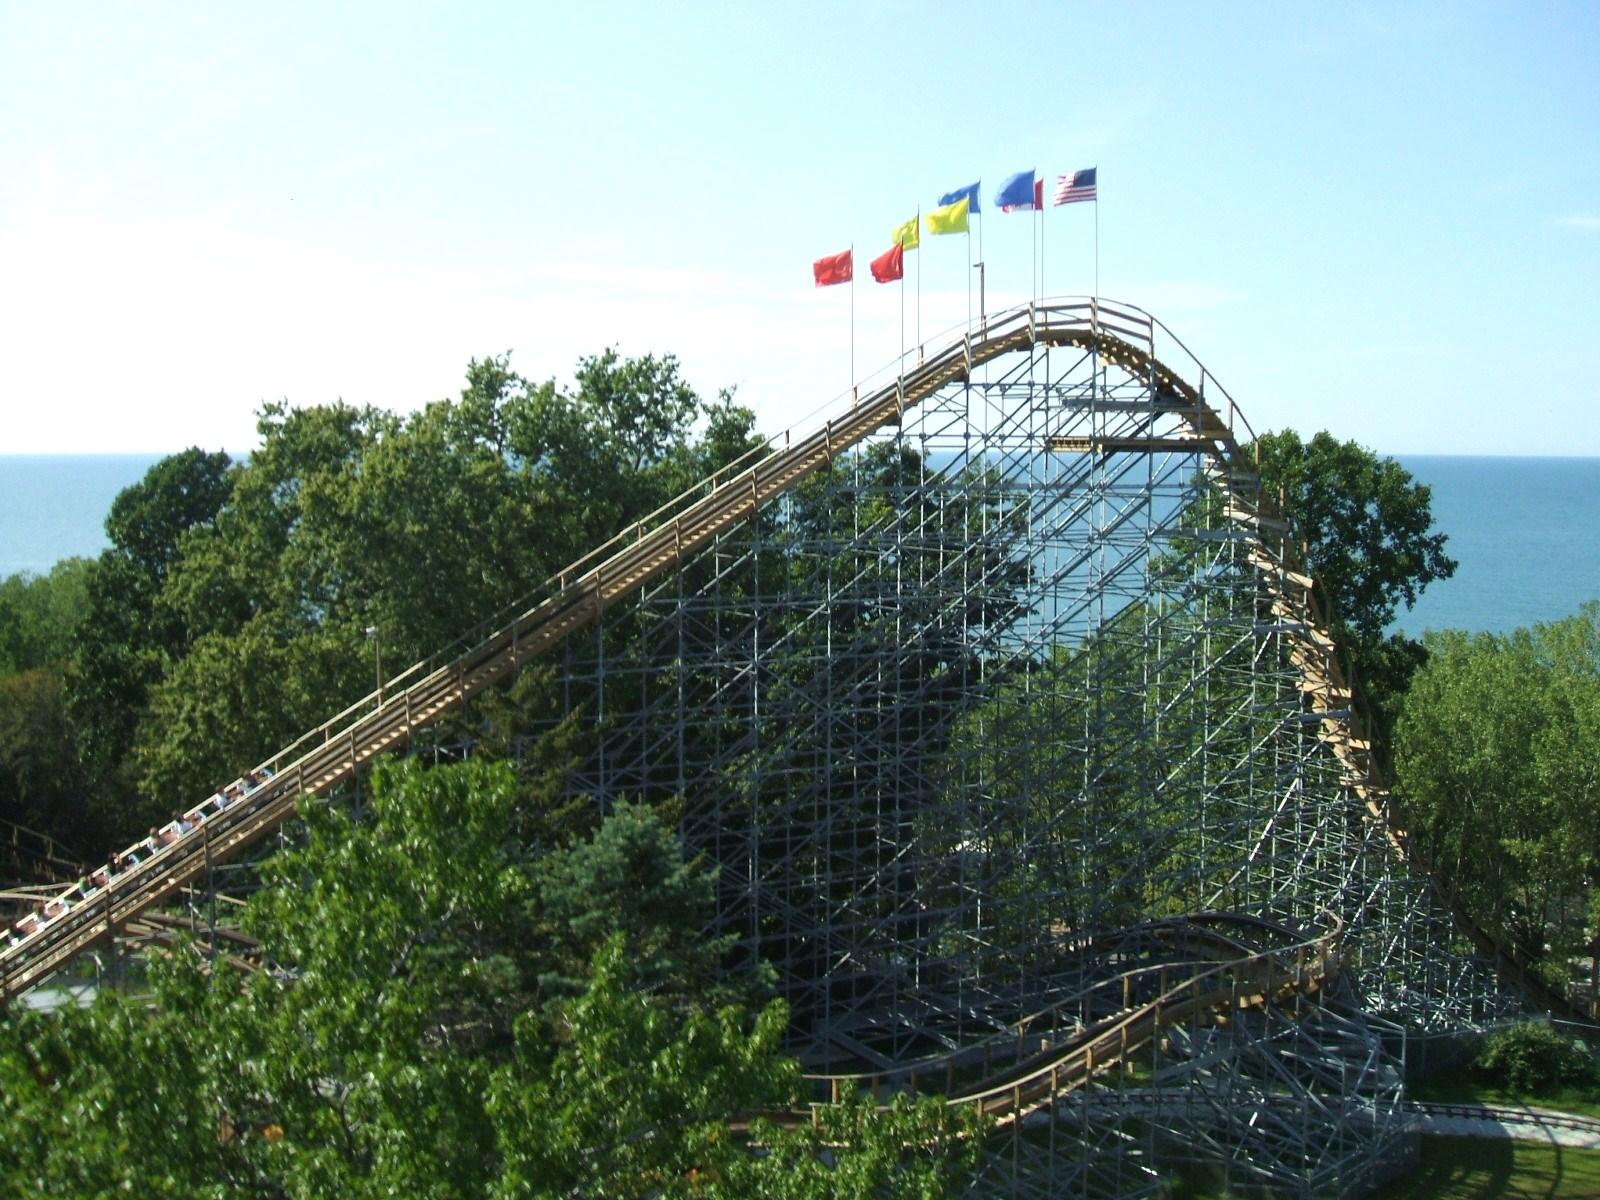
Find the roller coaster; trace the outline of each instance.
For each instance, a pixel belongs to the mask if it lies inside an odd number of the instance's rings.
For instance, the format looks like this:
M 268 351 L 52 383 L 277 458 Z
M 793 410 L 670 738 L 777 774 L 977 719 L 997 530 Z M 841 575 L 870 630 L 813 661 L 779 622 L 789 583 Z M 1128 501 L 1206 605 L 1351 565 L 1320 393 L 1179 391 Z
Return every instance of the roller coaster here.
M 1328 617 L 1245 448 L 1255 436 L 1227 391 L 1163 324 L 1132 305 L 1076 298 L 1027 305 L 967 327 L 856 388 L 812 432 L 775 437 L 569 566 L 453 648 L 406 670 L 104 866 L 55 892 L 0 952 L 0 1000 L 35 989 L 94 946 L 173 929 L 166 905 L 216 887 L 217 871 L 293 819 L 301 799 L 338 792 L 380 753 L 403 750 L 534 660 L 550 664 L 566 712 L 583 712 L 588 744 L 569 786 L 602 809 L 624 795 L 678 801 L 683 841 L 719 869 L 717 932 L 772 966 L 793 1015 L 789 1047 L 808 1069 L 816 1105 L 773 1119 L 803 1121 L 847 1092 L 938 1094 L 983 1116 L 985 1150 L 975 1195 L 1160 1195 L 1172 1163 L 1197 1162 L 1235 1188 L 1284 1195 L 1358 1195 L 1408 1157 L 1397 1057 L 1406 1035 L 1474 1027 L 1514 1007 L 1516 988 L 1553 1007 L 1487 933 L 1465 921 L 1413 851 L 1378 773 Z

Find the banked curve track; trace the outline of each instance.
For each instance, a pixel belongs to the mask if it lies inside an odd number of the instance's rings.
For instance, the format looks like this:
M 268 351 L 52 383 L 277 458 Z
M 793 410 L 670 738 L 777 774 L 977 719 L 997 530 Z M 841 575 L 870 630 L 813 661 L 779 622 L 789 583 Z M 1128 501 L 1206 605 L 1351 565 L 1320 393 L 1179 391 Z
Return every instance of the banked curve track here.
M 1293 570 L 1279 520 L 1259 508 L 1251 467 L 1234 436 L 1235 425 L 1252 435 L 1233 402 L 1175 336 L 1142 310 L 1100 299 L 1028 304 L 987 320 L 871 392 L 803 438 L 784 435 L 714 475 L 546 581 L 520 612 L 447 661 L 421 662 L 266 760 L 253 773 L 267 780 L 164 845 L 134 847 L 137 862 L 115 874 L 105 870 L 67 890 L 36 929 L 0 948 L 0 1003 L 11 1000 L 267 834 L 294 815 L 300 797 L 325 795 L 382 752 L 404 748 L 411 738 L 598 618 L 601 613 L 706 544 L 941 389 L 971 379 L 974 369 L 1005 354 L 1040 347 L 1077 347 L 1149 384 L 1157 409 L 1179 416 L 1187 432 L 1180 445 L 1204 454 L 1227 499 L 1227 512 L 1252 540 L 1251 560 L 1277 614 L 1296 632 L 1292 656 L 1312 708 L 1319 715 L 1318 736 L 1333 748 L 1374 817 L 1383 822 L 1398 853 L 1408 851 L 1365 739 L 1351 712 L 1351 693 L 1309 578 Z M 1157 329 L 1187 356 L 1197 379 L 1193 383 L 1154 355 Z M 1108 443 L 1070 448 L 1101 453 L 1173 447 Z M 1488 933 L 1462 921 L 1480 947 L 1510 961 Z M 1207 388 L 1226 405 L 1220 411 L 1206 401 Z
M 1312 933 L 1240 912 L 1208 912 L 1158 920 L 1105 938 L 1106 942 L 1136 934 L 1168 934 L 1202 953 L 1197 961 L 1152 963 L 1116 973 L 989 1038 L 1003 1061 L 997 1070 L 989 1070 L 988 1044 L 980 1043 L 871 1074 L 811 1075 L 806 1080 L 824 1095 L 808 1109 L 766 1114 L 769 1120 L 790 1125 L 816 1120 L 822 1106 L 839 1103 L 848 1089 L 866 1091 L 883 1107 L 892 1095 L 918 1093 L 920 1083 L 943 1095 L 946 1106 L 973 1110 L 991 1128 L 1015 1123 L 1128 1064 L 1169 1026 L 1216 1019 L 1319 992 L 1338 972 L 1343 923 L 1334 913 L 1322 913 L 1322 928 Z M 1061 1028 L 1058 1022 L 1064 1010 L 1098 1008 L 1108 1010 L 1101 1016 Z M 1153 981 L 1154 995 L 1134 1000 L 1135 991 L 1149 991 Z M 973 1069 L 979 1054 L 984 1066 Z

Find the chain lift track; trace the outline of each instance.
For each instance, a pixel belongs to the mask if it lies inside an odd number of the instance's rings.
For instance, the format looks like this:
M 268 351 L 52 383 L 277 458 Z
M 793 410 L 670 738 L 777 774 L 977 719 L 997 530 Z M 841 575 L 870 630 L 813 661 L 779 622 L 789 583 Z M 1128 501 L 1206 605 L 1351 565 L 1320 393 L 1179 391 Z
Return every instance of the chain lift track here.
M 1127 339 L 1150 339 L 1150 318 L 1101 302 L 1021 308 L 989 322 L 981 336 L 968 334 L 804 438 L 726 469 L 547 580 L 544 598 L 451 661 L 420 663 L 260 764 L 255 771 L 268 781 L 194 830 L 121 872 L 18 945 L 0 951 L 0 1001 L 31 988 L 135 917 L 270 833 L 293 816 L 300 796 L 324 796 L 380 753 L 404 748 L 415 732 L 428 727 L 598 618 L 600 614 L 878 430 L 899 421 L 904 412 L 949 383 L 970 379 L 974 367 L 1014 350 L 1040 345 L 1097 347 L 1106 359 L 1153 371 L 1167 403 L 1194 419 L 1197 445 L 1220 457 L 1237 456 L 1229 426 L 1200 402 L 1197 393 Z

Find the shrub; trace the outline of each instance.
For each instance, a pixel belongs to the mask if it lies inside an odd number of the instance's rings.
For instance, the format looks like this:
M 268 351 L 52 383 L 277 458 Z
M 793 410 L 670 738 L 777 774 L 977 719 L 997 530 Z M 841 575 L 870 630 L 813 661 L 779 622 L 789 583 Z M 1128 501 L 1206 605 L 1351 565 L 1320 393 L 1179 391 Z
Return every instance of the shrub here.
M 1565 1085 L 1581 1084 L 1597 1078 L 1595 1058 L 1581 1041 L 1564 1036 L 1545 1023 L 1527 1022 L 1499 1030 L 1488 1038 L 1475 1064 L 1476 1071 L 1490 1083 L 1513 1090 L 1536 1093 L 1550 1091 Z

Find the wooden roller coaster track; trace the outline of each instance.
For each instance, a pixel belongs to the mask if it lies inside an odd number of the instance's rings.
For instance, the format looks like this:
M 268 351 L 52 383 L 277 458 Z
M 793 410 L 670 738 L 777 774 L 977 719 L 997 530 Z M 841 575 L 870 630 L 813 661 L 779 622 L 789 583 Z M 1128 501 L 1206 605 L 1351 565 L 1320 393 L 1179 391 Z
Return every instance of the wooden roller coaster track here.
M 82 860 L 47 835 L 11 822 L 0 821 L 0 887 L 65 884 L 82 877 L 85 869 Z
M 1231 913 L 1203 913 L 1153 922 L 1141 931 L 1182 935 L 1204 946 L 1206 962 L 1145 964 L 1107 977 L 1040 1014 L 1033 1014 L 995 1037 L 1004 1053 L 1001 1069 L 989 1070 L 988 1046 L 979 1044 L 875 1073 L 807 1076 L 809 1082 L 827 1091 L 825 1100 L 806 1109 L 767 1115 L 781 1124 L 815 1122 L 824 1106 L 839 1103 L 848 1090 L 868 1093 L 883 1107 L 893 1094 L 918 1092 L 920 1082 L 943 1095 L 948 1106 L 971 1109 L 991 1127 L 1012 1124 L 1132 1062 L 1135 1055 L 1173 1025 L 1230 1019 L 1231 1014 L 1314 994 L 1338 972 L 1342 922 L 1332 913 L 1323 914 L 1328 928 L 1311 935 L 1256 917 Z M 1108 1014 L 1060 1029 L 1062 1010 L 1075 1007 L 1087 1012 L 1099 996 L 1109 996 Z M 981 1053 L 985 1064 L 977 1081 L 957 1085 L 957 1074 Z M 1262 950 L 1247 936 L 1264 934 L 1281 944 Z M 1135 988 L 1147 988 L 1153 978 L 1155 995 L 1134 1003 Z M 1230 936 L 1225 930 L 1231 927 L 1246 936 Z
M 35 985 L 293 817 L 301 797 L 323 796 L 384 751 L 400 749 L 414 736 L 598 618 L 605 611 L 877 431 L 900 422 L 904 413 L 949 385 L 971 380 L 975 368 L 1004 354 L 1040 347 L 1078 347 L 1148 383 L 1156 410 L 1180 416 L 1188 432 L 1157 447 L 1089 444 L 1074 449 L 1104 453 L 1142 449 L 1188 449 L 1204 455 L 1226 496 L 1226 513 L 1243 528 L 1262 585 L 1292 638 L 1291 656 L 1318 722 L 1318 735 L 1338 756 L 1375 820 L 1382 822 L 1397 853 L 1417 859 L 1395 815 L 1354 709 L 1351 689 L 1310 579 L 1293 570 L 1282 522 L 1258 505 L 1250 464 L 1235 437 L 1235 427 L 1254 437 L 1232 400 L 1175 336 L 1141 310 L 1097 300 L 1024 306 L 989 320 L 864 397 L 805 437 L 778 437 L 720 471 L 550 578 L 523 608 L 450 659 L 425 659 L 279 752 L 249 774 L 256 786 L 235 785 L 191 810 L 164 843 L 144 842 L 62 893 L 27 931 L 0 948 L 0 1004 Z M 1564 1001 L 1531 978 L 1515 958 L 1451 904 L 1464 930 L 1521 985 L 1554 1011 L 1565 1011 Z M 1157 328 L 1188 357 L 1199 376 L 1193 384 L 1154 356 Z M 1074 1051 L 1072 1070 L 1092 1070 L 1097 1041 Z M 1182 1000 L 1186 1009 L 1207 1004 L 1195 993 Z M 1207 387 L 1223 408 L 1207 403 Z

